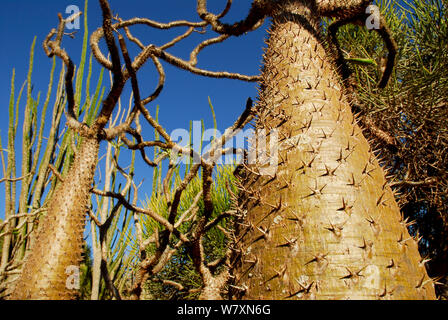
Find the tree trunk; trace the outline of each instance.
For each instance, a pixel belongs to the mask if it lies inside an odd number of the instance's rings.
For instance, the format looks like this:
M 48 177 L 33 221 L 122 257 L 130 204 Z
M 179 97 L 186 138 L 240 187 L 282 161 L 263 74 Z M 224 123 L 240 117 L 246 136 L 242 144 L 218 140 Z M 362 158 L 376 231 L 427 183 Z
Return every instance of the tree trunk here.
M 64 179 L 55 192 L 49 205 L 47 213 L 39 225 L 38 233 L 32 248 L 25 261 L 22 274 L 18 280 L 10 299 L 73 299 L 77 296 L 76 279 L 76 274 L 79 270 L 79 265 L 82 259 L 81 255 L 83 251 L 83 233 L 85 222 L 85 217 L 89 203 L 91 189 L 98 157 L 99 145 L 99 139 L 85 138 L 81 147 L 76 154 L 74 162 Z
M 241 181 L 243 191 L 240 200 L 240 207 L 247 209 L 246 216 L 237 229 L 237 242 L 240 254 L 234 265 L 235 282 L 231 294 L 232 298 L 262 299 L 435 299 L 434 289 L 420 258 L 416 242 L 409 234 L 384 173 L 354 117 L 333 63 L 323 46 L 316 9 L 310 4 L 284 1 L 275 12 L 264 58 L 264 67 L 258 106 L 259 117 L 256 126 L 258 130 L 278 130 L 279 164 L 275 175 L 265 176 L 258 174 L 263 168 L 259 165 L 252 166 L 251 171 Z

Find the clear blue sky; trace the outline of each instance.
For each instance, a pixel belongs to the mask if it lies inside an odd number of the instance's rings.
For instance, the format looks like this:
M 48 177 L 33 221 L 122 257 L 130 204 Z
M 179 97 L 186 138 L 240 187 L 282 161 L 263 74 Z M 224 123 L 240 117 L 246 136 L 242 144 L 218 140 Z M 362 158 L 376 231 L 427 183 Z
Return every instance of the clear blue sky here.
M 42 48 L 42 41 L 51 29 L 57 26 L 59 11 L 66 18 L 66 6 L 77 5 L 83 12 L 84 8 L 84 0 L 25 0 L 19 1 L 3 0 L 1 4 L 0 19 L 0 29 L 3 47 L 0 51 L 0 102 L 3 112 L 0 118 L 0 130 L 3 146 L 6 146 L 8 122 L 7 110 L 10 94 L 10 83 L 13 67 L 16 71 L 16 98 L 21 84 L 26 80 L 30 47 L 35 35 L 37 39 L 33 75 L 33 97 L 37 98 L 37 93 L 41 91 L 41 107 L 46 93 L 51 65 L 51 59 L 47 58 Z M 207 128 L 213 128 L 213 122 L 208 102 L 209 96 L 215 108 L 219 128 L 221 132 L 235 121 L 244 108 L 246 100 L 249 96 L 256 98 L 256 84 L 233 80 L 204 78 L 170 66 L 164 63 L 167 77 L 163 92 L 149 108 L 153 110 L 156 105 L 160 105 L 159 121 L 169 133 L 178 128 L 188 129 L 190 120 L 204 120 Z M 237 38 L 233 37 L 222 43 L 206 49 L 199 55 L 198 67 L 216 71 L 227 71 L 253 75 L 259 74 L 262 56 L 263 40 L 266 35 L 267 22 L 263 27 L 256 31 Z M 183 19 L 199 21 L 195 9 L 197 0 L 167 0 L 163 1 L 133 0 L 110 0 L 114 13 L 119 13 L 121 18 L 126 19 L 139 16 L 162 22 Z M 166 31 L 160 31 L 139 26 L 134 33 L 140 36 L 143 43 L 161 44 L 184 32 L 186 28 L 178 28 Z M 190 51 L 203 39 L 216 36 L 211 30 L 205 35 L 197 34 L 168 51 L 188 60 Z M 146 66 L 138 74 L 142 96 L 146 96 L 153 91 L 158 79 L 153 66 Z M 82 37 L 84 32 L 82 20 L 81 27 L 74 40 L 64 36 L 63 45 L 77 66 L 80 60 Z M 224 21 L 233 22 L 243 19 L 249 10 L 251 0 L 237 0 Z M 97 0 L 90 0 L 88 7 L 89 34 L 101 25 L 101 11 Z M 220 12 L 226 4 L 226 0 L 210 0 L 209 11 Z M 98 64 L 94 63 L 91 91 L 93 91 L 99 74 Z M 23 120 L 23 110 L 27 95 L 23 95 L 20 110 L 20 121 Z M 19 125 L 16 147 L 20 150 L 21 142 L 21 129 Z M 4 206 L 3 186 L 0 184 L 0 208 Z M 142 175 L 151 174 L 151 169 L 141 167 Z M 129 89 L 124 94 L 124 102 L 128 103 Z M 16 175 L 20 176 L 20 164 Z M 136 50 L 131 50 L 132 55 L 136 55 Z M 105 83 L 110 83 L 107 77 Z

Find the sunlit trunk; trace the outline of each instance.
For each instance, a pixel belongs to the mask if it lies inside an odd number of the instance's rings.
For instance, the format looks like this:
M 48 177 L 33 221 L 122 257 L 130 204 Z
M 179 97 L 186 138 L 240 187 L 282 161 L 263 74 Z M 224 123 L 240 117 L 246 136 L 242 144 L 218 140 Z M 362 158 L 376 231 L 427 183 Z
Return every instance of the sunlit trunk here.
M 73 164 L 63 181 L 56 190 L 48 207 L 48 212 L 40 223 L 36 239 L 23 267 L 23 272 L 17 283 L 10 299 L 74 299 L 78 291 L 76 277 L 79 271 L 79 266 L 82 259 L 81 255 L 83 251 L 83 233 L 93 179 L 98 157 L 99 143 L 98 139 L 85 139 L 77 153 Z
M 234 265 L 235 280 L 231 290 L 233 298 L 263 299 L 435 299 L 434 288 L 420 259 L 416 242 L 409 234 L 382 169 L 356 121 L 343 90 L 340 80 L 320 38 L 319 22 L 315 8 L 295 3 L 282 5 L 274 17 L 264 61 L 263 77 L 258 104 L 259 114 L 257 129 L 278 132 L 279 160 L 275 175 L 260 175 L 261 168 L 255 164 L 242 180 L 240 207 L 247 209 L 245 218 L 238 225 L 236 251 L 240 254 Z

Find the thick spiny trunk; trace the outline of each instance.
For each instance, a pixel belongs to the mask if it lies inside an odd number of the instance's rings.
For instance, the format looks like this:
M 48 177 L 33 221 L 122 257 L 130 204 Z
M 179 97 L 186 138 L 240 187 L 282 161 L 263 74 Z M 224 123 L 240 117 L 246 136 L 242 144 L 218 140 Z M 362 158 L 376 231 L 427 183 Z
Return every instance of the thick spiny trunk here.
M 85 139 L 80 149 L 77 153 L 73 164 L 64 180 L 56 190 L 49 205 L 47 213 L 41 222 L 33 247 L 26 259 L 21 277 L 17 281 L 16 286 L 10 299 L 74 299 L 77 294 L 76 288 L 71 287 L 71 283 L 68 279 L 79 266 L 81 259 L 86 212 L 89 204 L 90 192 L 97 162 L 99 146 L 99 139 Z
M 260 115 L 256 128 L 268 131 L 277 128 L 280 142 L 279 165 L 275 176 L 262 176 L 252 173 L 242 180 L 243 191 L 240 206 L 248 209 L 246 219 L 240 225 L 237 236 L 241 256 L 235 261 L 233 296 L 251 299 L 434 299 L 433 285 L 426 273 L 425 267 L 421 264 L 416 242 L 410 237 L 384 173 L 356 122 L 338 76 L 319 38 L 318 20 L 313 18 L 313 8 L 302 7 L 296 3 L 292 8 L 295 14 L 279 12 L 274 18 L 264 62 L 263 81 L 258 104 Z M 252 171 L 257 172 L 260 168 L 252 167 Z M 286 12 L 292 9 L 283 7 Z

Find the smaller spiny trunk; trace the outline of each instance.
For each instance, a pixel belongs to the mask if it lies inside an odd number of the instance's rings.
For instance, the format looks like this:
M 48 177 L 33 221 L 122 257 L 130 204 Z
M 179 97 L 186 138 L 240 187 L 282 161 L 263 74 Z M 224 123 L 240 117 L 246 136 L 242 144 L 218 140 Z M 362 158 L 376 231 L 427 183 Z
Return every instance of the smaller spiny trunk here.
M 85 216 L 89 204 L 90 192 L 94 176 L 99 148 L 99 138 L 86 138 L 82 144 L 69 171 L 64 180 L 57 188 L 50 202 L 47 213 L 39 224 L 38 232 L 34 244 L 25 261 L 22 274 L 17 281 L 10 299 L 18 300 L 28 299 L 43 300 L 74 299 L 77 295 L 76 288 L 71 287 L 69 278 L 79 266 L 83 249 L 83 232 L 85 224 Z

